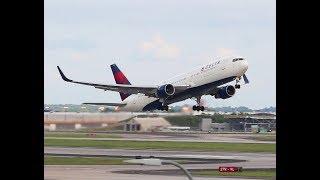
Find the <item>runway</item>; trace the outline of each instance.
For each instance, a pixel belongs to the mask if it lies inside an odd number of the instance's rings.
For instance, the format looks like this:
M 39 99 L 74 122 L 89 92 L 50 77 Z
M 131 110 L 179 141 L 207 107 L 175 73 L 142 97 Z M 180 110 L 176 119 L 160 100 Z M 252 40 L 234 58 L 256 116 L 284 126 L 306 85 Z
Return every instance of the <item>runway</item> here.
M 256 164 L 259 164 L 260 168 L 275 168 L 275 161 L 276 155 L 271 153 L 249 153 L 217 152 L 213 152 L 191 151 L 172 151 L 150 150 L 136 150 L 114 149 L 108 149 L 90 148 L 70 147 L 66 148 L 58 147 L 44 147 L 44 155 L 67 155 L 94 156 L 117 157 L 123 157 L 125 158 L 130 157 L 135 158 L 136 156 L 147 157 L 153 156 L 159 158 L 182 159 L 199 159 L 208 160 L 225 159 L 246 160 L 245 164 L 254 164 L 254 166 L 245 166 L 248 168 L 258 168 Z
M 50 165 L 50 166 L 46 165 L 44 168 L 44 174 L 45 180 L 88 180 L 88 179 L 93 180 L 135 180 L 139 179 L 140 180 L 164 180 L 162 179 L 169 180 L 184 180 L 188 179 L 184 176 L 178 176 L 170 175 L 172 176 L 160 175 L 153 175 L 131 174 L 125 174 L 113 173 L 112 167 L 106 165 L 104 166 L 99 165 L 97 166 L 69 166 L 71 165 L 63 166 L 59 165 L 59 166 Z M 199 180 L 204 180 L 208 179 L 213 180 L 243 180 L 246 178 L 232 178 L 222 177 L 224 178 L 216 177 L 194 177 L 194 179 Z M 147 167 L 146 165 L 142 167 Z M 255 180 L 253 179 L 249 178 L 251 180 Z
M 198 159 L 207 160 L 221 160 L 225 159 L 240 160 L 244 160 L 243 162 L 223 163 L 200 163 L 184 164 L 184 167 L 188 169 L 217 169 L 221 166 L 240 166 L 245 169 L 254 168 L 276 168 L 276 155 L 269 153 L 243 153 L 221 152 L 207 152 L 185 151 L 170 151 L 148 150 L 134 150 L 112 149 L 84 148 L 45 147 L 44 151 L 45 155 L 83 156 L 94 156 L 117 157 L 134 158 L 137 156 L 147 157 L 152 156 L 156 158 L 179 159 L 200 160 Z M 84 165 L 64 165 L 62 166 L 46 165 L 44 169 L 45 179 L 54 179 L 58 180 L 67 179 L 104 179 L 107 177 L 112 180 L 133 179 L 151 179 L 155 180 L 160 179 L 176 180 L 185 179 L 183 176 L 162 175 L 146 175 L 126 174 L 120 173 L 124 171 L 135 170 L 147 171 L 156 170 L 173 170 L 177 168 L 169 165 L 157 166 L 125 165 L 92 165 L 88 166 Z M 198 179 L 226 179 L 225 177 L 221 178 L 199 178 Z M 239 180 L 239 178 L 230 178 L 235 179 Z
M 80 166 L 82 165 L 75 166 L 67 165 L 63 166 L 45 165 L 44 170 L 45 180 L 75 180 L 73 179 L 82 180 L 107 180 L 105 179 L 112 180 L 151 180 L 149 179 L 156 180 L 186 180 L 186 176 L 154 175 L 127 174 L 113 173 L 114 168 L 106 165 L 102 166 L 101 165 L 93 166 L 94 165 L 88 166 Z M 194 177 L 194 179 L 199 180 L 245 180 L 245 178 L 231 178 L 225 177 L 221 178 L 217 177 Z M 135 169 L 135 166 L 128 165 L 131 169 Z M 250 180 L 256 180 L 251 178 L 250 178 Z M 147 165 L 142 167 L 148 167 Z
M 178 159 L 209 160 L 226 159 L 241 160 L 245 160 L 245 162 L 241 162 L 231 163 L 232 165 L 241 166 L 245 168 L 276 168 L 276 155 L 269 153 L 244 153 L 222 152 L 208 152 L 186 151 L 170 151 L 148 150 L 135 150 L 113 149 L 85 148 L 74 148 L 48 147 L 44 147 L 44 155 L 81 155 L 113 157 L 117 157 L 134 158 L 137 156 L 148 157 L 152 156 L 156 158 Z M 185 167 L 196 168 L 206 168 L 208 165 L 200 164 L 190 164 Z M 210 167 L 214 168 L 218 168 L 221 164 L 210 164 Z
M 44 155 L 75 156 L 89 156 L 108 157 L 135 158 L 138 156 L 146 158 L 151 156 L 155 158 L 192 161 L 194 163 L 187 163 L 182 165 L 189 170 L 206 169 L 217 169 L 221 166 L 240 166 L 244 169 L 271 168 L 276 168 L 276 154 L 268 153 L 249 153 L 227 152 L 216 152 L 194 151 L 186 149 L 182 151 L 144 150 L 122 149 L 108 149 L 81 147 L 44 147 Z M 156 180 L 181 180 L 186 178 L 180 175 L 172 175 L 169 171 L 178 169 L 172 165 L 154 166 L 128 165 L 45 165 L 44 170 L 45 180 L 67 180 L 76 179 L 85 180 L 89 179 L 100 180 L 100 179 L 121 180 L 149 179 Z M 84 140 L 88 139 L 93 140 L 120 140 L 143 141 L 158 141 L 193 142 L 219 142 L 242 143 L 277 143 L 274 141 L 262 141 L 251 139 L 260 135 L 250 134 L 189 134 L 185 133 L 157 134 L 121 134 L 113 133 L 121 138 L 97 138 L 93 136 L 83 138 L 61 137 L 44 137 L 47 139 L 75 139 Z M 240 180 L 246 178 L 220 177 L 209 178 L 207 177 L 195 177 L 195 179 L 203 180 L 206 179 L 231 180 Z M 158 170 L 165 171 L 161 174 L 143 173 L 134 174 L 124 173 L 129 171 L 151 172 Z

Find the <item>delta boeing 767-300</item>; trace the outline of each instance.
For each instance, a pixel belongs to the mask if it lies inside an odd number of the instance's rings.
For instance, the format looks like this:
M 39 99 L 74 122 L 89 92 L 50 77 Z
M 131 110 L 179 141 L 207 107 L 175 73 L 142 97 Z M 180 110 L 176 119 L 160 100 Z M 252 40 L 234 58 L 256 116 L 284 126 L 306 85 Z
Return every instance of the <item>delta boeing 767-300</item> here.
M 168 110 L 168 105 L 191 98 L 196 98 L 197 105 L 193 106 L 193 110 L 203 111 L 204 107 L 200 103 L 201 97 L 204 95 L 211 95 L 217 98 L 226 99 L 231 97 L 235 94 L 236 89 L 240 89 L 239 81 L 243 78 L 246 85 L 249 81 L 245 74 L 248 68 L 248 61 L 242 57 L 233 57 L 231 58 L 224 58 L 203 66 L 195 70 L 185 74 L 177 76 L 155 86 L 138 86 L 132 85 L 126 77 L 115 64 L 110 65 L 112 70 L 116 84 L 112 85 L 108 84 L 100 84 L 76 81 L 70 79 L 65 76 L 59 66 L 57 67 L 63 80 L 68 82 L 92 86 L 99 89 L 114 91 L 119 92 L 121 97 L 122 103 L 82 103 L 85 104 L 112 106 L 117 106 L 117 110 L 122 111 L 139 112 L 139 111 Z M 231 82 L 235 80 L 235 85 L 224 85 L 227 83 Z

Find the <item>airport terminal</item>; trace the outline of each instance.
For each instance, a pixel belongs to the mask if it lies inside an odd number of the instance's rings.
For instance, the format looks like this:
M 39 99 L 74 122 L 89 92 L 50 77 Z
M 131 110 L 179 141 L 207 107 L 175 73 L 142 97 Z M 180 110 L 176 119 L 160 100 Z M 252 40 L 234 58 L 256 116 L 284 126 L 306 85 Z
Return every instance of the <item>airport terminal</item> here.
M 77 130 L 89 128 L 105 128 L 109 130 L 120 130 L 134 132 L 154 132 L 159 131 L 180 130 L 214 132 L 270 132 L 276 130 L 276 115 L 268 113 L 244 114 L 232 114 L 218 115 L 223 116 L 223 122 L 217 122 L 216 116 L 211 112 L 196 114 L 192 114 L 198 118 L 196 119 L 192 119 L 192 125 L 188 120 L 182 121 L 172 120 L 176 117 L 180 118 L 183 117 L 187 117 L 191 113 L 186 113 L 181 108 L 181 112 L 163 113 L 151 113 L 144 115 L 140 115 L 143 113 L 116 113 L 118 112 L 100 113 L 74 112 L 44 112 L 44 129 L 49 131 L 70 130 Z

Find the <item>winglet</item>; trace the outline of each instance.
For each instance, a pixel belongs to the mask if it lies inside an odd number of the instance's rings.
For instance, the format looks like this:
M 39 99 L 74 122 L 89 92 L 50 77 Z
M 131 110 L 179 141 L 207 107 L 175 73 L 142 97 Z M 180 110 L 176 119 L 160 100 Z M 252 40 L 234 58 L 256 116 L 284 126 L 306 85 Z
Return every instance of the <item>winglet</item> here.
M 57 66 L 59 72 L 63 80 L 68 82 L 72 82 L 72 80 L 68 79 L 63 73 L 61 69 L 60 70 L 59 66 Z

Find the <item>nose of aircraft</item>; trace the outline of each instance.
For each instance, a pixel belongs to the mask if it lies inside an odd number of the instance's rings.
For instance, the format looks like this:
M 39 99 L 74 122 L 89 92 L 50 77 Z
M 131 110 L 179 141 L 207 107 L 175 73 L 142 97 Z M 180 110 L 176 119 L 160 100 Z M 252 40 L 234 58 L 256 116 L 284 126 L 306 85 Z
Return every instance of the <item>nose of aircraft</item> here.
M 247 70 L 248 68 L 248 63 L 246 59 L 242 60 L 244 61 L 241 61 L 241 67 L 243 71 L 244 74 Z

